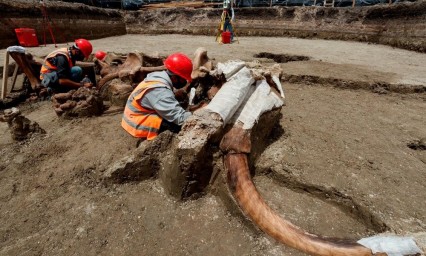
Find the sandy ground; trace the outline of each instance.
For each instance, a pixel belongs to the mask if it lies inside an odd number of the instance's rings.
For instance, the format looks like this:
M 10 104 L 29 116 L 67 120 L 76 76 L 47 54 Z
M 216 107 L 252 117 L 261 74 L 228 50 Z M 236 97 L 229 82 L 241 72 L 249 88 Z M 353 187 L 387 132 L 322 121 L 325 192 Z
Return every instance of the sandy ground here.
M 198 200 L 180 202 L 167 195 L 157 179 L 121 184 L 104 183 L 101 177 L 106 168 L 133 150 L 136 142 L 120 128 L 120 114 L 105 115 L 89 119 L 63 120 L 57 118 L 48 101 L 20 106 L 23 113 L 47 131 L 47 135 L 21 143 L 12 142 L 6 123 L 0 123 L 0 255 L 271 255 L 303 255 L 276 242 L 252 225 L 238 210 L 227 196 L 212 190 Z M 314 86 L 284 82 L 286 93 L 286 106 L 282 109 L 283 117 L 271 138 L 270 144 L 256 163 L 254 182 L 269 205 L 286 218 L 305 229 L 316 234 L 357 239 L 384 232 L 415 236 L 419 245 L 426 249 L 426 151 L 408 148 L 409 143 L 426 137 L 425 94 L 376 94 L 366 90 L 340 89 L 327 84 Z M 218 61 L 230 59 L 254 60 L 253 54 L 262 52 L 309 56 L 311 60 L 285 63 L 281 64 L 286 74 L 323 76 L 350 81 L 380 81 L 392 84 L 426 85 L 426 55 L 385 46 L 340 41 L 308 40 L 288 38 L 239 38 L 239 44 L 225 45 L 216 44 L 213 37 L 170 35 L 151 36 L 127 35 L 93 41 L 95 49 L 123 53 L 138 51 L 166 55 L 179 50 L 191 56 L 198 46 L 207 47 L 210 56 Z M 27 48 L 29 52 L 39 56 L 48 54 L 55 47 Z M 272 60 L 258 59 L 266 64 L 272 64 Z M 5 50 L 1 49 L 1 59 Z

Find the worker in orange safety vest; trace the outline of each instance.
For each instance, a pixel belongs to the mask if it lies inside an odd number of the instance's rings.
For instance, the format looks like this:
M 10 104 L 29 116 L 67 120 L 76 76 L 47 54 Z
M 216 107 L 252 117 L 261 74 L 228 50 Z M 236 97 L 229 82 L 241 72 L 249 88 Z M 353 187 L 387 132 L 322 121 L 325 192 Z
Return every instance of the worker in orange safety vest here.
M 187 56 L 181 53 L 174 53 L 167 58 L 164 62 L 166 69 L 165 71 L 159 71 L 150 73 L 133 91 L 128 98 L 123 115 L 121 123 L 122 127 L 130 134 L 135 137 L 150 140 L 154 139 L 162 130 L 170 130 L 177 133 L 186 119 L 191 116 L 191 112 L 186 110 L 181 107 L 174 93 L 174 90 L 183 88 L 186 84 L 191 82 L 191 75 L 193 67 L 192 62 Z
M 41 85 L 48 88 L 54 93 L 59 92 L 66 92 L 72 89 L 77 89 L 82 86 L 91 87 L 92 83 L 82 78 L 82 68 L 74 65 L 76 61 L 81 61 L 88 57 L 91 53 L 93 48 L 91 43 L 85 39 L 77 39 L 72 47 L 58 49 L 50 53 L 45 59 L 40 72 Z

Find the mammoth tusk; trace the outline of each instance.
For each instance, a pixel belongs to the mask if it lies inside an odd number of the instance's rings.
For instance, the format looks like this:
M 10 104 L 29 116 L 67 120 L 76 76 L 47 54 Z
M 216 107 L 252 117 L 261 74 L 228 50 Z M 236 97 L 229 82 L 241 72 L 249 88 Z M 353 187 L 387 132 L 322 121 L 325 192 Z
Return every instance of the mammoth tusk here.
M 228 185 L 234 197 L 245 214 L 263 231 L 277 240 L 291 247 L 312 255 L 320 255 L 324 256 L 339 255 L 343 255 L 348 256 L 353 255 L 362 256 L 373 255 L 371 250 L 355 242 L 320 237 L 303 231 L 298 227 L 288 221 L 283 219 L 270 208 L 261 197 L 254 185 L 251 179 L 246 154 L 240 153 L 229 153 L 224 157 L 224 162 L 228 177 Z

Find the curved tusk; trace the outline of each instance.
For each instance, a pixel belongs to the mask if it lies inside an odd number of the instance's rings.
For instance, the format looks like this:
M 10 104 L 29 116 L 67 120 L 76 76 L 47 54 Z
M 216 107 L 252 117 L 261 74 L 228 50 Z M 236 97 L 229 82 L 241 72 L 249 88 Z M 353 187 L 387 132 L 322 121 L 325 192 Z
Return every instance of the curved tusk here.
M 242 153 L 227 153 L 224 159 L 225 167 L 227 170 L 228 180 L 228 184 L 235 198 L 239 205 L 248 217 L 262 230 L 277 240 L 291 247 L 312 255 L 330 256 L 332 255 L 337 256 L 344 255 L 348 256 L 352 255 L 361 256 L 373 255 L 371 250 L 355 242 L 321 237 L 311 234 L 305 232 L 285 219 L 283 219 L 270 208 L 261 197 L 253 183 L 250 176 L 247 159 L 247 155 Z

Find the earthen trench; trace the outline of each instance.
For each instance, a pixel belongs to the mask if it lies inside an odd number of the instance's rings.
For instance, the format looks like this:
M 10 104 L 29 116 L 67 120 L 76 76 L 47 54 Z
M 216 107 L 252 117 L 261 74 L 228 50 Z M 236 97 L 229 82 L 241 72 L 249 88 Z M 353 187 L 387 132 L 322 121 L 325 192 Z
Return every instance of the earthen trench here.
M 426 12 L 426 1 L 405 9 L 410 10 L 385 22 L 380 17 L 393 12 L 382 8 L 376 8 L 363 11 L 364 16 L 356 18 L 353 10 L 340 8 L 329 10 L 311 9 L 310 13 L 316 14 L 309 17 L 303 16 L 305 21 L 301 26 L 310 26 L 312 22 L 324 22 L 325 18 L 329 20 L 336 19 L 343 14 L 347 14 L 347 19 L 352 18 L 355 25 L 368 24 L 368 30 L 356 32 L 351 30 L 345 35 L 336 33 L 339 23 L 336 21 L 337 27 L 330 25 L 328 29 L 329 33 L 318 31 L 298 30 L 291 22 L 303 8 L 277 8 L 272 9 L 258 8 L 268 16 L 279 14 L 287 28 L 271 34 L 268 30 L 262 30 L 248 22 L 239 31 L 240 35 L 273 36 L 289 36 L 366 41 L 387 44 L 394 46 L 422 52 L 426 52 L 426 20 L 424 16 Z M 180 10 L 176 14 L 190 12 L 194 15 L 200 14 L 204 18 L 196 25 L 182 26 L 174 23 L 156 30 L 149 26 L 153 23 L 162 24 L 158 19 L 165 10 L 159 10 L 149 15 L 143 11 L 121 13 L 117 11 L 101 11 L 91 7 L 83 7 L 78 5 L 66 15 L 51 16 L 58 28 L 66 34 L 65 41 L 70 41 L 78 32 L 69 29 L 78 23 L 78 27 L 85 26 L 89 34 L 81 35 L 90 39 L 121 35 L 128 33 L 162 33 L 207 34 L 215 33 L 208 27 L 216 23 L 217 10 L 204 11 L 196 10 Z M 357 218 L 367 227 L 377 232 L 382 232 L 389 229 L 385 224 L 365 207 L 357 203 L 354 199 L 335 190 L 301 182 L 295 178 L 284 176 L 270 169 L 261 171 L 281 185 L 294 191 L 306 193 L 320 200 L 337 205 L 345 212 Z M 22 27 L 35 27 L 41 30 L 41 14 L 37 10 L 28 11 L 32 6 L 13 6 L 1 1 L 0 6 L 0 15 L 2 16 L 0 34 L 0 46 L 4 48 L 17 43 L 13 29 L 18 24 Z M 330 85 L 342 88 L 375 90 L 379 89 L 391 92 L 406 93 L 424 93 L 426 90 L 424 86 L 397 86 L 389 84 L 351 81 L 302 75 L 284 75 L 281 79 L 293 83 L 303 83 L 320 85 Z M 277 62 L 294 61 L 302 61 L 307 59 L 290 56 L 276 56 L 266 53 L 260 53 L 259 57 L 270 58 Z M 240 18 L 249 20 L 256 7 L 248 11 L 240 10 Z M 397 19 L 405 19 L 410 21 L 407 26 L 415 25 L 406 30 L 403 26 L 398 28 Z M 60 7 L 56 6 L 47 8 L 53 14 Z M 181 27 L 187 27 L 184 31 L 180 30 Z M 63 38 L 58 38 L 58 42 L 62 42 Z M 49 38 L 47 38 L 47 43 L 52 43 Z M 44 40 L 39 36 L 39 41 Z M 406 38 L 403 42 L 401 38 Z M 89 18 L 92 22 L 88 23 Z

